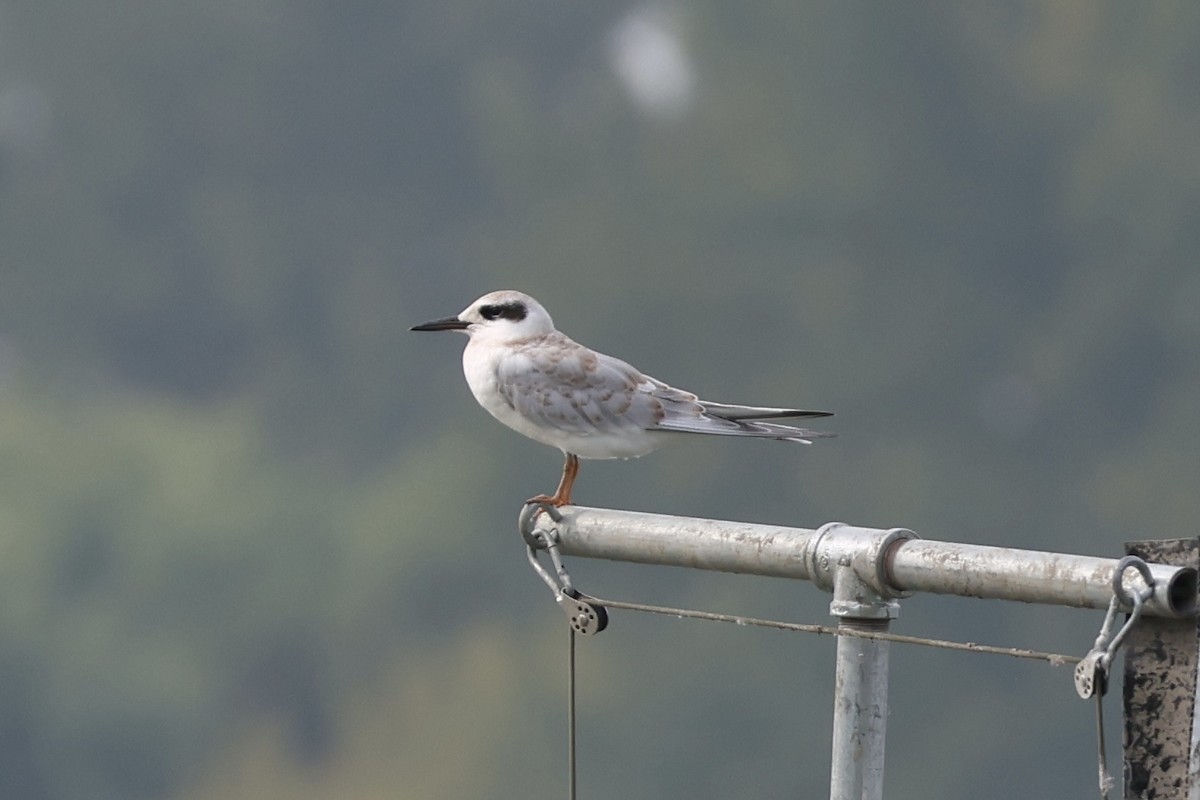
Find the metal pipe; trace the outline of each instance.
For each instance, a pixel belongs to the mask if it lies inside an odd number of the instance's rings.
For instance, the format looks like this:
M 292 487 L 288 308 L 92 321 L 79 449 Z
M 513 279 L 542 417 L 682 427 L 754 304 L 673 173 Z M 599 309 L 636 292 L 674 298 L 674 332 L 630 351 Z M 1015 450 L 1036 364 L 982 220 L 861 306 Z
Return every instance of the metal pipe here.
M 894 551 L 887 570 L 890 584 L 901 590 L 1088 608 L 1105 608 L 1112 598 L 1112 576 L 1118 560 L 1067 554 L 925 540 L 906 541 Z M 1195 569 L 1149 564 L 1155 582 L 1154 593 L 1144 612 L 1157 616 L 1176 617 L 1194 615 L 1198 576 Z M 1135 579 L 1130 571 L 1125 577 L 1126 584 Z
M 882 796 L 887 705 L 889 642 L 841 635 L 837 641 L 830 792 L 830 800 L 879 800 Z M 876 632 L 886 632 L 890 620 L 842 618 L 839 622 L 839 629 Z
M 805 558 L 808 546 L 816 532 L 804 529 L 573 506 L 557 509 L 562 518 L 558 523 L 542 512 L 531 519 L 535 529 L 558 529 L 561 552 L 566 555 L 641 563 L 678 566 L 710 570 L 811 580 L 810 570 Z
M 887 706 L 889 642 L 841 635 L 837 643 L 835 678 L 830 794 L 830 800 L 882 800 Z M 868 579 L 859 574 L 864 570 L 844 554 L 833 566 L 831 573 L 834 597 L 829 612 L 839 619 L 839 630 L 886 632 L 890 621 L 899 613 L 899 602 L 874 592 Z
M 875 571 L 886 585 L 873 588 L 895 595 L 916 591 L 1104 609 L 1112 596 L 1111 579 L 1118 560 L 1114 559 L 896 537 L 895 532 L 829 524 L 817 530 L 570 506 L 559 509 L 559 522 L 544 513 L 522 515 L 524 534 L 532 533 L 530 529 L 557 529 L 562 554 L 577 556 L 818 581 L 830 566 L 819 551 L 818 542 L 834 546 L 851 533 L 863 541 L 861 549 L 875 555 L 882 537 L 891 537 L 878 562 L 863 567 Z M 1197 571 L 1191 568 L 1151 564 L 1156 590 L 1144 609 L 1148 615 L 1172 617 L 1192 616 L 1196 611 Z

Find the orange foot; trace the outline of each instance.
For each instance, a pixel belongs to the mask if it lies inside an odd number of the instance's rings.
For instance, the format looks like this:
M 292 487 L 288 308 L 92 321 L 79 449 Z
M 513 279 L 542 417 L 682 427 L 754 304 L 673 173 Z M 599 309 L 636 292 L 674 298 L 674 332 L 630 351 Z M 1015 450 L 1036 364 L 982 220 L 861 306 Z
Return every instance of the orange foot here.
M 562 477 L 554 495 L 540 494 L 526 501 L 525 505 L 536 504 L 549 505 L 557 508 L 572 504 L 571 495 L 572 488 L 579 471 L 579 458 L 573 454 L 567 452 Z

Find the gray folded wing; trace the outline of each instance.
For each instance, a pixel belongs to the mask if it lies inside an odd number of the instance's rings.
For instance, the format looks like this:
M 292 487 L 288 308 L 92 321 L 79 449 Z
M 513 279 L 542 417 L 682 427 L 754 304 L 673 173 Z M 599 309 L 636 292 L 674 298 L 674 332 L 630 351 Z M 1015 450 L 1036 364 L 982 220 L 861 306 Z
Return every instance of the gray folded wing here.
M 780 424 L 757 421 L 764 419 L 809 418 L 829 416 L 829 412 L 723 404 L 699 400 L 695 395 L 644 375 L 624 361 L 586 349 L 563 336 L 559 339 L 520 349 L 499 364 L 499 389 L 509 404 L 521 415 L 541 425 L 580 435 L 617 433 L 621 428 L 764 438 L 805 442 L 833 434 Z
M 582 436 L 613 434 L 623 430 L 652 430 L 665 413 L 663 402 L 645 391 L 646 378 L 632 366 L 620 360 L 593 352 L 558 334 L 533 345 L 517 349 L 498 364 L 498 389 L 512 408 L 526 418 L 542 426 Z

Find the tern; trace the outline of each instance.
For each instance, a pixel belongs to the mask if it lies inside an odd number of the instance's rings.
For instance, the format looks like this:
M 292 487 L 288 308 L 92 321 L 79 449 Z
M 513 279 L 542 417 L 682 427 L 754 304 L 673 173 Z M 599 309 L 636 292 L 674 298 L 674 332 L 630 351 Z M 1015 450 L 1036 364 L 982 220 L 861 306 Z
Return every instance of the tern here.
M 557 330 L 548 312 L 532 296 L 507 289 L 482 296 L 457 315 L 414 326 L 411 331 L 460 331 L 470 336 L 462 356 L 465 378 L 477 402 L 501 423 L 534 440 L 562 450 L 565 458 L 561 480 L 553 496 L 540 494 L 525 502 L 561 507 L 572 504 L 571 493 L 579 471 L 579 459 L 631 458 L 647 454 L 681 434 L 708 434 L 808 443 L 834 434 L 783 424 L 776 421 L 832 416 L 829 412 L 708 402 L 647 375 L 622 360 L 588 349 Z

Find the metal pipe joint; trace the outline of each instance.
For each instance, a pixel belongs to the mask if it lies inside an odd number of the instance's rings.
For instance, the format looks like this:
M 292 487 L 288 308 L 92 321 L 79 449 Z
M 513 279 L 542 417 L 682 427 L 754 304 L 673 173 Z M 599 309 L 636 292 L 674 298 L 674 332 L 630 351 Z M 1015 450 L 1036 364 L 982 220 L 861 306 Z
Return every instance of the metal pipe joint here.
M 895 547 L 904 542 L 919 538 L 913 531 L 899 528 L 887 530 L 864 528 L 833 522 L 819 527 L 810 541 L 806 554 L 810 575 L 815 584 L 833 594 L 830 610 L 831 615 L 843 618 L 876 619 L 892 619 L 898 615 L 899 605 L 895 600 L 912 594 L 895 588 L 889 581 L 889 559 Z

